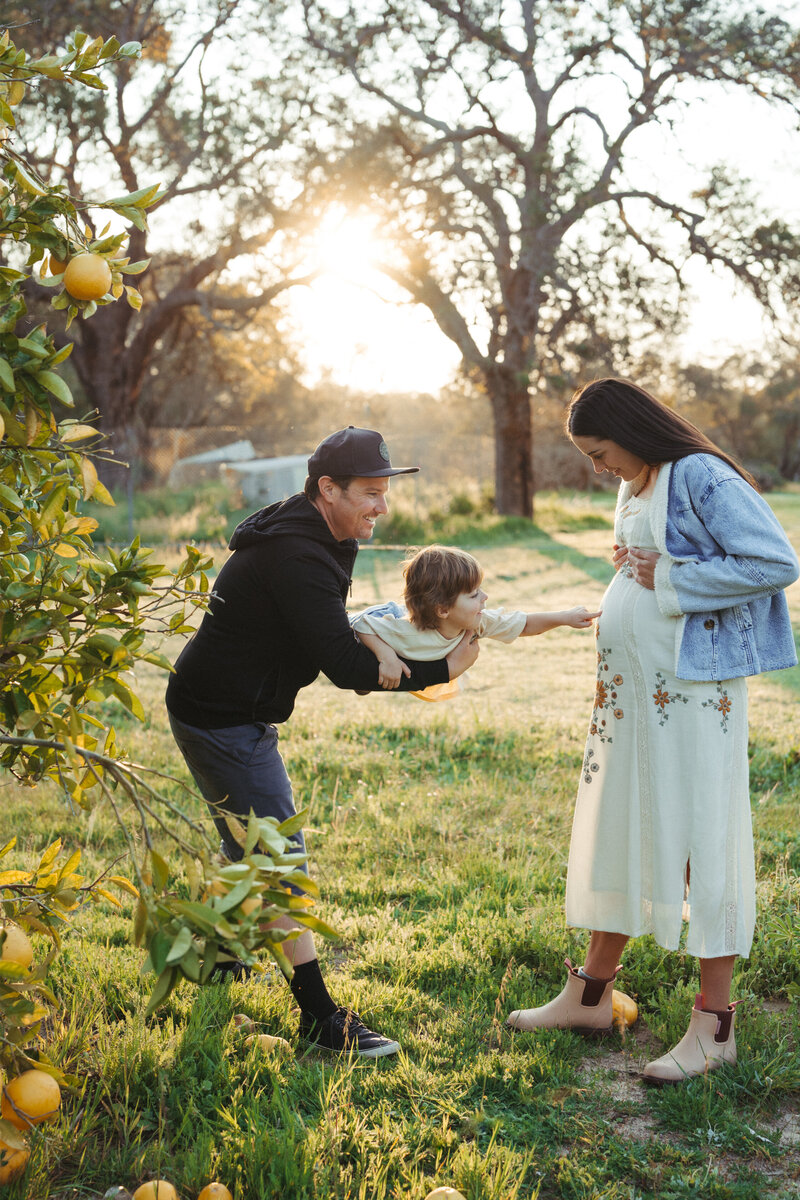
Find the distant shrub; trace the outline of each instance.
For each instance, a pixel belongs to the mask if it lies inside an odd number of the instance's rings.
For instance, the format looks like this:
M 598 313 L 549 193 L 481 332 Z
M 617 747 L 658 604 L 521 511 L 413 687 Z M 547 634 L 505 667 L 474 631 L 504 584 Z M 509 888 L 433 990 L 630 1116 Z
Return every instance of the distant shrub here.
M 746 464 L 748 470 L 756 481 L 759 488 L 763 493 L 782 488 L 785 482 L 780 472 L 773 464 L 766 462 Z
M 480 502 L 474 500 L 466 492 L 455 492 L 451 498 L 448 507 L 449 513 L 453 515 L 471 515 L 480 511 Z
M 383 545 L 420 546 L 436 541 L 466 546 L 491 544 L 528 537 L 538 529 L 552 534 L 610 527 L 614 498 L 612 494 L 538 493 L 535 504 L 535 523 L 523 517 L 499 516 L 494 510 L 494 493 L 490 486 L 468 490 L 467 486 L 450 494 L 441 488 L 404 495 L 399 488 L 391 493 L 389 513 L 378 522 L 373 543 Z M 136 534 L 149 546 L 190 542 L 225 544 L 236 524 L 251 510 L 239 507 L 236 495 L 217 482 L 178 490 L 161 487 L 134 494 L 132 528 L 129 524 L 128 499 L 124 493 L 115 494 L 116 508 L 87 504 L 84 510 L 99 522 L 95 541 L 120 545 Z

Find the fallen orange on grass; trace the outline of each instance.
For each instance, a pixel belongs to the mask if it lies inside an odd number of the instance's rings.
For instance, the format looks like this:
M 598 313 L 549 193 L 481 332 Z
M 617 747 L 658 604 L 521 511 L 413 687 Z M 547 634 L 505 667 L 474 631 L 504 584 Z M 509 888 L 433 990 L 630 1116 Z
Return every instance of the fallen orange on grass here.
M 11 1122 L 18 1129 L 25 1130 L 32 1126 L 55 1116 L 61 1104 L 61 1091 L 58 1082 L 44 1071 L 31 1069 L 8 1081 L 3 1089 L 0 1107 L 0 1115 Z
M 215 1181 L 206 1185 L 199 1194 L 198 1200 L 232 1200 L 232 1195 L 228 1188 L 220 1182 Z
M 64 285 L 68 293 L 77 299 L 90 301 L 102 298 L 109 291 L 112 281 L 111 269 L 105 258 L 100 255 L 91 253 L 83 253 L 76 256 L 69 261 L 64 272 Z
M 264 1033 L 252 1034 L 245 1039 L 245 1046 L 250 1047 L 255 1045 L 261 1050 L 267 1052 L 288 1053 L 292 1053 L 292 1047 L 285 1038 Z
M 23 1173 L 29 1157 L 30 1152 L 27 1147 L 23 1148 L 18 1148 L 7 1145 L 4 1141 L 0 1140 L 0 1185 L 11 1182 Z
M 133 1200 L 178 1200 L 178 1195 L 176 1190 L 170 1182 L 162 1180 L 154 1180 L 143 1183 L 133 1194 Z
M 622 1029 L 634 1024 L 638 1017 L 638 1008 L 634 1000 L 626 994 L 614 989 L 612 993 L 612 1015 L 615 1025 Z

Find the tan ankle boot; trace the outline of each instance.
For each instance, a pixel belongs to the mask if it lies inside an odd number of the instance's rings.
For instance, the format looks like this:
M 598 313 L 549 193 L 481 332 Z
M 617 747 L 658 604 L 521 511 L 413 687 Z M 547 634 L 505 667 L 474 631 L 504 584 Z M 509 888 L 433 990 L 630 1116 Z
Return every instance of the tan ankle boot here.
M 566 985 L 556 998 L 544 1006 L 526 1010 L 516 1010 L 509 1015 L 505 1024 L 510 1028 L 522 1031 L 553 1028 L 569 1028 L 580 1033 L 598 1035 L 611 1032 L 613 1028 L 612 993 L 616 974 L 609 980 L 599 980 L 583 978 L 567 957 L 564 962 L 568 969 Z
M 665 1055 L 647 1064 L 643 1073 L 644 1082 L 657 1085 L 680 1083 L 690 1078 L 705 1074 L 727 1064 L 734 1065 L 737 1060 L 736 1044 L 734 1031 L 735 1013 L 734 1005 L 730 1005 L 725 1015 L 720 1017 L 717 1012 L 702 1010 L 702 996 L 697 994 L 687 1032 L 678 1044 Z

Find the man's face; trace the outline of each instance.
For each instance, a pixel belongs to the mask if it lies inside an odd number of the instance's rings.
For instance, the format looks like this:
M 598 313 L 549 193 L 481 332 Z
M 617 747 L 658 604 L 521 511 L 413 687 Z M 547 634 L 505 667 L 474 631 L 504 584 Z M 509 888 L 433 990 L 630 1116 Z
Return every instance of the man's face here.
M 325 507 L 323 513 L 334 537 L 340 541 L 349 538 L 368 540 L 372 535 L 376 518 L 388 512 L 387 494 L 389 489 L 389 478 L 367 478 L 357 477 L 352 479 L 345 490 L 330 480 L 330 486 L 323 494 Z

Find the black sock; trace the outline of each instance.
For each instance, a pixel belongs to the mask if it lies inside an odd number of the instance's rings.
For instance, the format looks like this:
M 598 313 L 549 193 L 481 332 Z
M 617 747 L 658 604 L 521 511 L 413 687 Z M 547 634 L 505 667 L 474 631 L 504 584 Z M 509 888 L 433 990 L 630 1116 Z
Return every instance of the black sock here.
M 294 972 L 289 984 L 292 993 L 302 1012 L 318 1021 L 322 1021 L 333 1013 L 338 1007 L 329 994 L 322 976 L 317 958 L 294 967 Z

